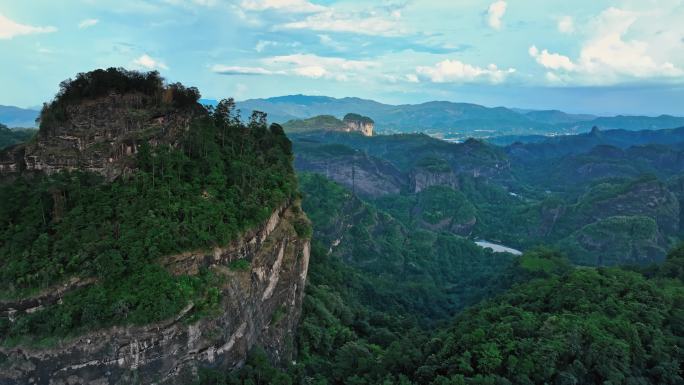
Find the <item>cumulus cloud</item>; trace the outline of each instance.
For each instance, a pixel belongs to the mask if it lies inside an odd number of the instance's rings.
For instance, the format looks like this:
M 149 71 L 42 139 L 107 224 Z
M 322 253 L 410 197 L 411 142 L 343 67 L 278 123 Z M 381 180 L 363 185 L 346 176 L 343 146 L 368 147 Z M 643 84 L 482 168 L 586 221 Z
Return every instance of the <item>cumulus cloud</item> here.
M 465 63 L 458 60 L 445 60 L 433 66 L 420 66 L 415 69 L 419 77 L 423 78 L 435 83 L 458 83 L 481 82 L 500 83 L 504 81 L 506 77 L 515 72 L 514 68 L 504 69 L 499 69 L 495 64 L 491 64 L 484 68 Z
M 325 11 L 327 8 L 323 6 L 317 5 L 305 0 L 244 0 L 241 2 L 241 6 L 244 10 L 253 11 L 257 11 L 274 10 L 286 13 L 313 13 Z
M 97 19 L 84 19 L 78 24 L 78 28 L 80 29 L 84 29 L 92 27 L 99 23 L 99 20 Z
M 147 54 L 143 54 L 143 55 L 137 58 L 133 61 L 133 65 L 136 67 L 147 70 L 168 70 L 168 66 L 164 62 L 154 59 Z
M 507 5 L 506 1 L 501 0 L 493 3 L 489 6 L 486 14 L 487 20 L 488 25 L 492 28 L 498 30 L 502 27 L 502 19 L 506 11 Z
M 557 27 L 559 32 L 566 34 L 570 34 L 574 32 L 574 21 L 572 17 L 570 16 L 563 16 L 558 19 L 558 22 Z
M 582 45 L 579 56 L 574 60 L 562 54 L 552 53 L 545 49 L 541 51 L 535 46 L 530 47 L 529 53 L 542 67 L 558 72 L 547 74 L 547 79 L 559 80 L 563 79 L 576 83 L 602 85 L 615 84 L 625 80 L 648 79 L 677 79 L 684 75 L 684 70 L 661 56 L 658 60 L 652 53 L 654 46 L 647 41 L 636 38 L 626 39 L 625 36 L 633 25 L 642 15 L 639 13 L 611 7 L 603 11 L 593 22 L 594 29 L 592 34 Z
M 562 69 L 567 71 L 571 71 L 574 69 L 574 65 L 569 57 L 554 53 L 550 53 L 545 49 L 540 52 L 537 47 L 533 45 L 529 48 L 528 53 L 540 64 L 546 68 L 556 70 Z
M 11 39 L 17 36 L 34 34 L 49 33 L 56 32 L 57 28 L 50 26 L 33 26 L 16 22 L 6 17 L 2 14 L 0 14 L 0 39 Z

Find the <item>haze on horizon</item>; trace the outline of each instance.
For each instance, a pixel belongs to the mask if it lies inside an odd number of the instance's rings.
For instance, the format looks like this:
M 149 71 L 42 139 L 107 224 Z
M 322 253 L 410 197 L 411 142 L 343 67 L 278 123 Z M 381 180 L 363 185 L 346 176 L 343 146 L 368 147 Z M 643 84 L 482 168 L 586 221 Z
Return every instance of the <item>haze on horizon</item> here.
M 30 107 L 51 99 L 57 90 L 55 85 L 77 73 L 103 67 L 120 66 L 131 69 L 160 71 L 168 80 L 198 86 L 205 98 L 233 97 L 243 99 L 294 94 L 361 97 L 392 104 L 418 103 L 435 99 L 523 108 L 549 109 L 600 114 L 684 114 L 684 0 L 645 1 L 625 0 L 603 1 L 514 1 L 498 0 L 449 2 L 437 0 L 414 1 L 304 0 L 73 0 L 67 5 L 45 0 L 26 2 L 0 2 L 0 48 L 4 54 L 0 82 L 0 104 Z

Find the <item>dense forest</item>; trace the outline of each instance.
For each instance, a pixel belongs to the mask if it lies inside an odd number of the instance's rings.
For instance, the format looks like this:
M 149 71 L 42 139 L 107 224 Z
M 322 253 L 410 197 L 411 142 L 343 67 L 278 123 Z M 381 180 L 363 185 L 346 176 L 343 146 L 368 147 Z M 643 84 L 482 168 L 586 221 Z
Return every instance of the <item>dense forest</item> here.
M 83 99 L 103 97 L 112 92 L 144 94 L 164 108 L 193 110 L 188 129 L 170 146 L 141 140 L 131 158 L 132 170 L 111 180 L 93 172 L 71 171 L 17 175 L 0 180 L 0 301 L 14 300 L 49 291 L 68 281 L 83 284 L 61 296 L 59 303 L 24 312 L 14 319 L 0 318 L 0 342 L 3 347 L 22 346 L 45 348 L 86 331 L 116 325 L 143 325 L 177 316 L 192 301 L 192 312 L 183 316 L 188 324 L 217 310 L 223 276 L 207 269 L 195 275 L 173 275 L 159 263 L 164 256 L 226 245 L 267 220 L 273 211 L 287 201 L 303 198 L 303 208 L 314 225 L 306 291 L 298 331 L 291 339 L 297 359 L 275 362 L 266 349 L 255 346 L 243 366 L 233 371 L 201 369 L 196 384 L 432 384 L 436 385 L 577 384 L 628 385 L 684 384 L 684 246 L 673 247 L 679 238 L 684 182 L 679 175 L 679 146 L 653 147 L 623 133 L 564 139 L 573 148 L 551 141 L 498 147 L 475 139 L 456 145 L 417 134 L 370 138 L 340 133 L 310 133 L 294 138 L 294 147 L 279 124 L 267 125 L 265 114 L 256 112 L 244 123 L 232 100 L 223 100 L 213 109 L 198 105 L 199 91 L 177 84 L 166 85 L 159 74 L 110 69 L 84 73 L 62 83 L 57 97 L 43 108 L 41 124 L 46 127 L 68 117 L 65 112 Z M 484 249 L 472 242 L 480 237 L 525 249 L 521 256 Z M 309 239 L 312 230 L 306 221 L 293 224 L 294 232 Z M 248 271 L 250 261 L 240 260 L 225 268 Z M 295 152 L 300 170 L 296 177 L 292 165 Z M 277 325 L 282 308 L 270 320 Z M 378 181 L 391 187 L 378 189 Z
M 377 212 L 372 204 L 356 201 L 347 190 L 317 175 L 303 174 L 301 180 L 305 208 L 313 220 L 317 243 L 313 250 L 304 312 L 298 337 L 299 359 L 284 370 L 273 367 L 260 348 L 253 351 L 245 367 L 232 373 L 204 371 L 201 384 L 596 384 L 681 384 L 684 340 L 684 247 L 673 250 L 663 265 L 637 269 L 573 267 L 561 253 L 545 248 L 534 248 L 518 258 L 502 260 L 467 272 L 475 280 L 460 284 L 462 290 L 443 291 L 446 281 L 417 292 L 410 290 L 420 278 L 389 273 L 380 274 L 371 267 L 351 261 L 343 249 L 327 249 L 336 217 L 340 218 L 340 202 L 351 201 Z M 357 253 L 370 242 L 357 234 L 368 226 L 364 216 L 352 214 L 359 229 L 344 234 Z M 490 287 L 476 299 L 453 306 L 450 314 L 436 312 L 430 308 L 445 306 L 440 298 L 467 298 L 469 292 Z M 434 263 L 446 273 L 459 271 L 458 267 L 445 265 L 437 254 L 425 255 L 426 263 Z M 404 252 L 401 247 L 393 250 L 388 258 L 400 258 Z M 462 307 L 481 299 L 482 302 L 459 313 Z M 468 255 L 461 251 L 452 255 L 455 260 Z M 431 247 L 423 247 L 422 251 L 430 253 Z M 381 237 L 376 243 L 385 244 Z
M 144 324 L 177 314 L 192 298 L 198 312 L 217 302 L 214 276 L 209 271 L 196 276 L 173 276 L 155 262 L 162 256 L 225 245 L 245 231 L 259 225 L 269 217 L 272 211 L 297 195 L 297 183 L 293 173 L 291 145 L 280 125 L 267 126 L 263 116 L 255 113 L 248 123 L 240 122 L 232 100 L 224 100 L 214 109 L 205 112 L 197 103 L 198 94 L 191 90 L 189 97 L 201 112 L 197 114 L 177 147 L 155 146 L 142 142 L 134 158 L 136 166 L 133 173 L 108 183 L 99 175 L 80 171 L 20 176 L 0 183 L 0 291 L 3 299 L 16 298 L 41 291 L 72 278 L 96 283 L 67 293 L 59 306 L 54 305 L 23 316 L 11 323 L 3 318 L 0 331 L 4 344 L 17 344 L 22 338 L 44 343 L 88 329 L 116 324 Z M 45 114 L 52 114 L 53 107 L 104 94 L 108 90 L 157 92 L 162 83 L 157 74 L 97 70 L 64 83 L 54 102 L 46 106 Z M 169 88 L 175 93 L 182 88 L 172 84 Z M 181 103 L 190 103 L 183 95 Z
M 316 132 L 292 134 L 296 156 L 295 165 L 300 171 L 321 173 L 353 190 L 411 228 L 446 231 L 473 239 L 484 239 L 522 250 L 541 244 L 548 244 L 562 249 L 573 263 L 586 266 L 645 265 L 664 260 L 667 250 L 675 246 L 681 237 L 682 204 L 684 197 L 680 174 L 684 157 L 680 141 L 682 129 L 646 132 L 602 131 L 597 129 L 590 133 L 531 143 L 517 143 L 504 147 L 472 139 L 459 143 L 448 143 L 422 134 L 367 137 L 330 132 Z

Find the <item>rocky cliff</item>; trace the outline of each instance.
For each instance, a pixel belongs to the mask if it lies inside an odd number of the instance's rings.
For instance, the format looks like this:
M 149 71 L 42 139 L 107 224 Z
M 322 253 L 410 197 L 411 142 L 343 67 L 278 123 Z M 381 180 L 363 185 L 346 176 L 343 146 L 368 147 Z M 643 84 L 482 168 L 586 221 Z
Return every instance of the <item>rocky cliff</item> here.
M 373 131 L 375 126 L 374 122 L 371 118 L 363 116 L 357 114 L 349 113 L 342 119 L 346 126 L 346 131 L 351 132 L 359 132 L 366 136 L 373 136 Z
M 294 164 L 299 171 L 319 173 L 345 186 L 357 194 L 374 197 L 390 194 L 398 194 L 407 186 L 406 176 L 389 163 L 360 152 L 343 147 L 332 146 L 315 152 L 299 152 Z
M 39 134 L 29 142 L 0 152 L 0 187 L 7 187 L 74 170 L 104 175 L 101 185 L 135 186 L 134 181 L 147 178 L 145 158 L 153 162 L 150 181 L 159 185 L 164 173 L 163 165 L 154 166 L 154 158 L 171 153 L 193 173 L 173 175 L 175 184 L 187 183 L 186 177 L 198 182 L 196 188 L 186 184 L 188 196 L 180 205 L 206 207 L 195 202 L 223 199 L 211 193 L 226 184 L 233 194 L 248 190 L 225 174 L 215 172 L 212 186 L 198 165 L 213 161 L 216 169 L 234 161 L 227 137 L 232 132 L 235 143 L 256 153 L 269 153 L 268 163 L 260 166 L 255 159 L 244 158 L 252 168 L 283 167 L 271 169 L 268 185 L 253 172 L 249 194 L 279 197 L 275 200 L 257 200 L 261 212 L 243 211 L 247 198 L 238 196 L 234 204 L 225 199 L 224 205 L 198 220 L 205 228 L 215 228 L 231 221 L 234 225 L 221 227 L 224 238 L 203 234 L 208 239 L 197 249 L 175 254 L 182 246 L 155 255 L 158 244 L 144 244 L 140 253 L 150 259 L 118 270 L 118 278 L 130 280 L 131 272 L 153 263 L 168 279 L 197 277 L 208 272 L 214 278 L 206 288 L 215 300 L 209 308 L 203 298 L 190 296 L 185 307 L 172 317 L 160 316 L 148 322 L 115 321 L 98 323 L 96 327 L 81 327 L 75 315 L 76 325 L 68 333 L 35 337 L 33 329 L 16 327 L 57 315 L 70 294 L 95 288 L 106 294 L 103 282 L 112 278 L 93 273 L 93 269 L 75 267 L 43 285 L 25 286 L 28 291 L 3 293 L 0 302 L 0 385 L 69 385 L 186 384 L 195 382 L 199 368 L 227 370 L 243 365 L 251 347 L 262 346 L 276 365 L 293 359 L 293 337 L 301 311 L 309 259 L 308 221 L 297 198 L 289 141 L 278 126 L 267 127 L 265 121 L 243 124 L 230 115 L 230 101 L 226 101 L 226 116 L 212 115 L 196 103 L 199 93 L 179 85 L 164 86 L 154 73 L 146 75 L 111 68 L 104 77 L 101 70 L 80 75 L 44 109 Z M 188 209 L 137 212 L 130 207 L 153 198 L 135 195 L 128 201 L 118 204 L 109 196 L 100 196 L 100 205 L 112 214 L 102 218 L 115 232 L 103 252 L 87 250 L 89 246 L 76 242 L 75 253 L 82 253 L 87 263 L 117 254 L 122 264 L 135 257 L 120 248 L 120 231 L 151 232 L 150 228 L 139 224 L 149 217 L 168 216 L 167 223 L 178 222 L 177 227 L 190 228 L 192 219 Z M 122 90 L 85 97 L 73 90 L 88 81 L 86 90 L 108 87 L 107 78 L 120 84 L 139 80 L 144 75 L 155 84 L 145 92 Z M 49 245 L 67 208 L 63 203 L 67 193 L 58 191 L 54 209 L 43 212 L 42 223 L 52 231 L 40 235 Z M 0 268 L 7 268 L 24 253 L 4 248 L 0 240 Z M 125 229 L 118 229 L 122 219 L 113 212 L 125 211 L 136 219 Z M 59 260 L 48 246 L 41 254 L 31 253 L 34 260 Z M 14 289 L 24 283 L 5 274 L 1 287 Z M 74 223 L 80 226 L 91 207 L 81 207 Z M 213 159 L 203 152 L 209 140 L 215 140 Z M 289 190 L 272 182 L 274 173 L 283 178 Z M 67 239 L 78 239 L 68 228 L 58 235 Z M 188 229 L 179 236 L 194 237 Z M 70 196 L 72 207 L 80 197 Z M 93 230 L 94 238 L 105 237 Z M 247 218 L 237 223 L 236 215 Z
M 450 187 L 456 190 L 459 186 L 458 176 L 454 172 L 450 165 L 444 160 L 440 158 L 432 158 L 428 157 L 422 159 L 417 162 L 415 168 L 411 170 L 409 176 L 411 189 L 414 193 L 418 193 L 429 187 L 436 186 L 445 186 Z
M 164 143 L 175 146 L 180 135 L 188 129 L 193 116 L 198 111 L 194 109 L 177 110 L 161 104 L 158 97 L 146 95 L 141 93 L 123 94 L 112 93 L 107 96 L 66 105 L 64 118 L 59 120 L 46 119 L 35 138 L 27 144 L 16 146 L 0 154 L 0 174 L 10 174 L 20 172 L 42 172 L 50 174 L 63 170 L 84 170 L 99 173 L 111 180 L 128 171 L 132 167 L 129 157 L 137 152 L 139 144 L 145 141 L 154 145 Z
M 292 358 L 292 336 L 300 315 L 309 258 L 309 241 L 299 237 L 292 225 L 302 214 L 297 203 L 285 207 L 272 215 L 268 222 L 225 249 L 216 249 L 206 253 L 190 253 L 164 258 L 167 267 L 176 273 L 193 273 L 201 266 L 213 269 L 226 278 L 222 286 L 220 311 L 216 314 L 196 320 L 183 316 L 191 311 L 192 303 L 174 319 L 140 327 L 118 327 L 95 331 L 61 342 L 49 348 L 24 347 L 0 347 L 0 383 L 9 385 L 32 384 L 56 385 L 79 384 L 119 385 L 128 384 L 185 384 L 192 381 L 200 367 L 229 369 L 243 364 L 249 350 L 255 345 L 263 346 L 275 362 L 283 362 Z M 0 303 L 0 310 L 4 315 L 35 311 L 36 306 L 44 306 L 59 299 L 48 292 L 45 296 Z M 230 270 L 227 265 L 239 258 L 250 262 L 250 268 L 243 271 Z M 62 288 L 62 292 L 70 290 L 69 286 Z M 78 285 L 77 280 L 69 285 Z
M 365 136 L 373 136 L 375 126 L 374 122 L 371 118 L 363 116 L 357 114 L 349 113 L 341 120 L 331 115 L 320 115 L 305 119 L 296 119 L 285 122 L 282 126 L 286 132 L 291 134 L 296 133 L 300 133 L 320 131 L 358 132 Z

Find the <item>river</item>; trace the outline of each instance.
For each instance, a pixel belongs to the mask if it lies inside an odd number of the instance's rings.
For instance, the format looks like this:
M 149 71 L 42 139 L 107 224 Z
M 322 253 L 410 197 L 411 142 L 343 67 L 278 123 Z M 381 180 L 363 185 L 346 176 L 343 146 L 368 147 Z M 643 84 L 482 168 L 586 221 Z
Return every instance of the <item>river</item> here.
M 518 250 L 508 247 L 490 242 L 486 241 L 476 241 L 475 243 L 481 247 L 490 249 L 498 253 L 502 252 L 506 252 L 510 253 L 514 255 L 522 255 L 522 252 Z

